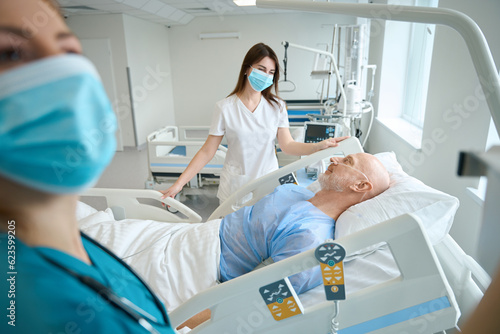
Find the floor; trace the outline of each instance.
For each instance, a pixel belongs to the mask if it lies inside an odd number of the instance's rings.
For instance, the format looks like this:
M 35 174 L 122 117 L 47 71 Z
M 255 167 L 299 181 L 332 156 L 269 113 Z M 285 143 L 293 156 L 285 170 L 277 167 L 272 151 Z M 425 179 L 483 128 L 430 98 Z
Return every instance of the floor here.
M 104 172 L 95 187 L 102 188 L 146 189 L 146 182 L 149 178 L 148 165 L 147 150 L 126 149 L 127 150 L 116 153 L 111 163 Z M 196 189 L 185 187 L 182 192 L 179 200 L 199 214 L 205 222 L 210 215 L 219 205 L 219 201 L 216 196 L 217 190 L 217 185 L 209 185 Z M 107 205 L 103 199 L 84 197 L 83 201 L 99 210 L 103 210 Z M 154 190 L 163 190 L 168 188 L 171 184 L 165 183 L 154 184 Z

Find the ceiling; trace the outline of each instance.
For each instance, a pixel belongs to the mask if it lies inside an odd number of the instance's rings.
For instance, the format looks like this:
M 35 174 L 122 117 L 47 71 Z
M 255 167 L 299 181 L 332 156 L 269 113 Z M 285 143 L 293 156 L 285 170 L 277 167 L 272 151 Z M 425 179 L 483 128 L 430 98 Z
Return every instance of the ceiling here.
M 263 9 L 252 6 L 239 7 L 230 0 L 58 0 L 62 8 L 65 15 L 69 16 L 76 15 L 105 14 L 122 13 L 169 26 L 187 24 L 196 17 L 209 16 L 242 15 L 255 14 L 265 14 L 289 12 L 284 10 L 279 10 Z

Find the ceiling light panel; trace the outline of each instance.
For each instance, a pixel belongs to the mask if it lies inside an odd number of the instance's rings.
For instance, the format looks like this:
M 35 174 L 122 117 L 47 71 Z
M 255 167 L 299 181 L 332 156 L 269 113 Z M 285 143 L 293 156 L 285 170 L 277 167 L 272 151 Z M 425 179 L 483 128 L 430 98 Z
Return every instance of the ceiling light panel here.
M 157 13 L 166 5 L 158 0 L 149 0 L 141 9 L 150 13 L 156 14 Z
M 164 5 L 164 7 L 160 10 L 157 12 L 157 16 L 158 15 L 165 18 L 170 18 L 170 14 L 171 15 L 177 10 L 173 7 L 168 5 Z
M 115 2 L 130 6 L 136 8 L 140 8 L 144 6 L 148 1 L 149 0 L 115 0 Z

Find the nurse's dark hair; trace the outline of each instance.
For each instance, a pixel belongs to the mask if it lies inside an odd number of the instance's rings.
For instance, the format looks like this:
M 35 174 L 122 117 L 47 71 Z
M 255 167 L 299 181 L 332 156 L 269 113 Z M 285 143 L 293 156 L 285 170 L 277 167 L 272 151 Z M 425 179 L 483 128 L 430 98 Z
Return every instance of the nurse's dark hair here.
M 269 87 L 262 91 L 262 94 L 269 103 L 279 105 L 278 100 L 281 99 L 277 96 L 278 92 L 279 70 L 279 61 L 277 56 L 275 52 L 267 45 L 263 43 L 258 43 L 251 47 L 245 56 L 241 67 L 238 79 L 236 86 L 229 96 L 235 94 L 242 92 L 247 81 L 246 75 L 245 75 L 250 66 L 254 65 L 264 58 L 267 57 L 271 58 L 275 63 L 276 66 L 273 80 L 273 84 Z M 274 94 L 272 91 L 274 88 Z

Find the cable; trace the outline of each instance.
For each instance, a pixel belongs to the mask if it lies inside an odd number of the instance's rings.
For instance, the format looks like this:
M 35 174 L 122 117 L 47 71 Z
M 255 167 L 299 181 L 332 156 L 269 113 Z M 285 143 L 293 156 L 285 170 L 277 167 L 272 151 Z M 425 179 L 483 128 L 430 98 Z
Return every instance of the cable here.
M 288 61 L 287 50 L 289 46 L 289 44 L 287 41 L 284 45 L 285 50 L 284 53 L 284 57 L 283 61 L 284 67 L 284 80 L 280 82 L 288 82 L 292 84 L 293 86 L 293 88 L 286 90 L 280 90 L 280 92 L 291 92 L 295 91 L 296 87 L 296 86 L 292 81 L 288 81 L 287 78 L 287 65 Z
M 339 329 L 339 323 L 337 320 L 337 319 L 339 312 L 339 301 L 337 300 L 334 301 L 335 307 L 335 311 L 332 318 L 331 323 L 331 331 L 330 329 L 331 334 L 337 334 Z
M 370 133 L 374 118 L 374 109 L 372 103 L 368 101 L 365 101 L 365 104 L 368 104 L 370 108 L 369 110 L 371 114 L 370 119 L 370 120 L 366 134 L 364 139 L 363 140 L 362 146 L 364 147 L 367 141 L 368 137 Z M 363 107 L 362 108 L 363 110 Z

